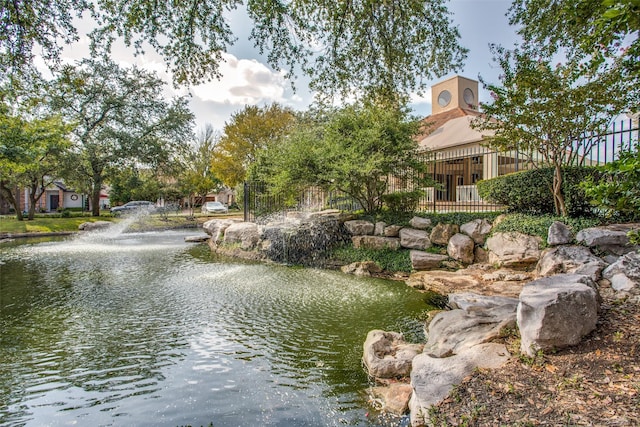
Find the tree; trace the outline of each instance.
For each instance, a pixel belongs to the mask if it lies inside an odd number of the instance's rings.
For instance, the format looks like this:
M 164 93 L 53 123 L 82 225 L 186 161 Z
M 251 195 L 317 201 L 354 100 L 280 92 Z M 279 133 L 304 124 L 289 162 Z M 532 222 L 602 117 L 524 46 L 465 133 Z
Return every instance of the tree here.
M 19 191 L 25 188 L 29 190 L 29 205 L 28 218 L 33 220 L 35 212 L 35 206 L 45 192 L 46 187 L 59 177 L 58 173 L 62 157 L 71 144 L 67 137 L 71 128 L 64 124 L 58 115 L 46 114 L 41 117 L 28 117 L 20 111 L 21 105 L 10 107 L 3 99 L 0 105 L 0 191 L 2 195 L 14 209 L 18 220 L 22 220 L 23 216 L 19 204 Z M 29 108 L 34 111 L 38 109 L 34 100 L 28 100 Z M 13 99 L 12 105 L 18 100 Z
M 562 191 L 562 176 L 561 169 L 563 165 L 582 164 L 592 147 L 597 143 L 597 139 L 587 138 L 583 135 L 603 135 L 611 121 L 620 111 L 627 101 L 623 96 L 611 98 L 610 93 L 620 89 L 621 82 L 614 70 L 590 76 L 584 76 L 576 72 L 576 64 L 570 61 L 552 66 L 549 60 L 536 57 L 533 52 L 524 48 L 510 51 L 497 46 L 492 47 L 502 71 L 500 84 L 484 84 L 492 93 L 493 103 L 483 105 L 484 115 L 476 120 L 473 126 L 494 133 L 487 139 L 490 147 L 504 151 L 516 150 L 520 153 L 528 154 L 534 166 L 551 165 L 555 168 L 552 186 L 556 214 L 566 216 L 567 212 Z
M 246 106 L 243 110 L 232 115 L 230 122 L 225 124 L 222 135 L 215 148 L 211 162 L 216 174 L 230 189 L 245 180 L 247 168 L 256 159 L 256 155 L 259 150 L 264 149 L 289 131 L 296 119 L 293 111 L 276 103 L 266 107 Z
M 419 180 L 427 165 L 417 157 L 418 144 L 412 137 L 420 130 L 420 122 L 409 117 L 405 109 L 374 102 L 365 102 L 343 108 L 301 126 L 281 143 L 272 145 L 262 153 L 252 172 L 255 177 L 267 181 L 273 192 L 288 194 L 306 186 L 317 186 L 330 190 L 339 190 L 351 196 L 369 213 L 377 212 L 382 206 L 382 196 L 386 193 L 391 179 Z
M 155 75 L 134 67 L 125 69 L 110 61 L 85 60 L 74 66 L 65 66 L 58 77 L 51 83 L 50 98 L 52 108 L 59 110 L 75 127 L 73 134 L 74 147 L 71 165 L 71 178 L 77 187 L 86 189 L 91 197 L 93 215 L 98 217 L 100 192 L 114 170 L 133 166 L 153 169 L 170 161 L 181 148 L 182 144 L 190 138 L 193 115 L 189 112 L 184 98 L 173 99 L 170 103 L 161 97 L 163 82 Z
M 230 25 L 231 12 L 244 5 L 244 12 L 253 22 L 250 38 L 261 53 L 266 53 L 269 64 L 276 70 L 285 69 L 290 77 L 298 70 L 310 76 L 312 89 L 325 93 L 350 93 L 353 88 L 386 88 L 390 92 L 410 93 L 418 89 L 424 89 L 430 78 L 461 69 L 467 52 L 459 44 L 459 31 L 452 25 L 444 0 L 344 1 L 340 0 L 262 1 L 220 0 L 206 0 L 187 2 L 152 2 L 148 0 L 99 0 L 94 2 L 65 0 L 1 2 L 0 18 L 0 52 L 2 71 L 6 73 L 11 66 L 30 63 L 34 46 L 41 46 L 46 56 L 55 60 L 59 55 L 60 42 L 69 42 L 77 38 L 73 17 L 89 10 L 98 23 L 92 35 L 95 49 L 109 47 L 115 36 L 121 37 L 127 45 L 133 45 L 139 53 L 148 45 L 163 55 L 177 83 L 195 83 L 219 77 L 222 55 L 236 41 Z
M 207 193 L 217 191 L 221 188 L 222 184 L 218 178 L 212 165 L 212 159 L 214 155 L 216 147 L 220 139 L 220 135 L 215 131 L 211 125 L 207 125 L 198 135 L 196 140 L 190 145 L 188 151 L 183 155 L 181 173 L 179 177 L 180 188 L 182 189 L 183 193 L 189 196 L 190 206 L 192 209 L 194 204 L 193 199 L 193 195 L 199 195 L 203 201 L 206 197 Z
M 627 90 L 637 90 L 640 77 L 640 0 L 515 0 L 510 10 L 510 23 L 520 27 L 519 32 L 527 43 L 549 55 L 562 51 L 570 60 L 583 61 L 591 73 L 596 73 L 598 69 L 614 61 L 620 61 L 619 78 L 628 82 Z M 630 108 L 634 110 L 638 108 L 637 96 Z M 612 97 L 618 94 L 611 93 Z

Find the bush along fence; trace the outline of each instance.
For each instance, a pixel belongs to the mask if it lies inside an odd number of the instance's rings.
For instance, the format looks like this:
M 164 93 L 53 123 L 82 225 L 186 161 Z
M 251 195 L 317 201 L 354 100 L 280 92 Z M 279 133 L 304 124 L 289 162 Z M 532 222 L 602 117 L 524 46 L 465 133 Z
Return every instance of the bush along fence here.
M 541 166 L 534 154 L 515 151 L 499 152 L 477 145 L 467 148 L 456 147 L 444 150 L 419 153 L 420 156 L 427 165 L 426 173 L 434 184 L 424 187 L 418 187 L 410 180 L 398 178 L 407 174 L 400 173 L 387 177 L 388 184 L 387 193 L 383 198 L 386 205 L 390 207 L 395 206 L 401 209 L 410 207 L 417 212 L 484 212 L 504 210 L 501 198 L 493 198 L 493 203 L 483 199 L 478 191 L 478 182 L 521 171 L 535 169 Z M 361 209 L 360 205 L 348 195 L 339 191 L 328 191 L 315 187 L 307 188 L 293 201 L 286 203 L 283 197 L 269 192 L 267 186 L 261 182 L 245 182 L 244 187 L 244 203 L 245 221 L 257 221 L 261 219 L 283 219 L 288 211 L 316 211 L 324 209 L 338 209 L 344 211 L 355 211 Z M 571 167 L 601 166 L 617 159 L 620 152 L 632 150 L 638 143 L 640 132 L 637 121 L 626 120 L 614 123 L 607 133 L 599 135 L 584 135 L 579 141 L 575 141 L 568 150 L 571 154 Z M 571 174 L 579 177 L 579 171 Z

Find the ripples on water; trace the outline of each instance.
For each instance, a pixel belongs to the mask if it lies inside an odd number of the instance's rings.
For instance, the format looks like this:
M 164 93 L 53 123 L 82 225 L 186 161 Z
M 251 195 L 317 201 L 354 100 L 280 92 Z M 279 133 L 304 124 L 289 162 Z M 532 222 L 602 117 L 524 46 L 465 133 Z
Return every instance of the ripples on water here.
M 366 396 L 362 391 L 368 384 L 360 363 L 363 340 L 370 329 L 416 328 L 415 316 L 425 307 L 420 294 L 399 283 L 346 276 L 335 272 L 230 262 L 214 259 L 205 245 L 184 244 L 184 232 L 118 234 L 98 233 L 70 239 L 0 246 L 0 425 L 127 425 L 148 426 L 165 425 L 284 426 L 382 425 L 381 418 L 367 416 Z

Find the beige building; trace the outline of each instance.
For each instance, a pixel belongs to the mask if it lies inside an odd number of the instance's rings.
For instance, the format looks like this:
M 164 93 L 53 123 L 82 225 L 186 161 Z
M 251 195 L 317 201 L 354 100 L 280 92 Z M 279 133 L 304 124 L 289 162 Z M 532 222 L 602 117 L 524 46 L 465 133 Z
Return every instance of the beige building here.
M 479 85 L 477 81 L 459 76 L 455 76 L 432 86 L 432 114 L 424 119 L 425 126 L 422 134 L 417 137 L 419 145 L 432 160 L 430 172 L 435 180 L 439 183 L 438 187 L 427 188 L 426 203 L 457 204 L 482 202 L 477 192 L 476 183 L 480 180 L 494 177 L 526 168 L 526 162 L 514 154 L 493 152 L 482 144 L 490 134 L 472 128 L 471 122 L 482 114 L 478 110 Z

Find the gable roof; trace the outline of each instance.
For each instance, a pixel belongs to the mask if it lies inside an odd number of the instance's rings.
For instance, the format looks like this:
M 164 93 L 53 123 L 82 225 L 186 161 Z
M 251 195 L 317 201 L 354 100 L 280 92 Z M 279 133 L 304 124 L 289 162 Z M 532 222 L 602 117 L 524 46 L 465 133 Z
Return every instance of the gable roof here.
M 419 146 L 423 149 L 435 150 L 473 143 L 482 141 L 490 133 L 477 131 L 471 127 L 471 123 L 474 118 L 482 115 L 478 111 L 459 108 L 455 108 L 447 111 L 426 117 L 423 121 L 426 125 L 423 132 L 417 136 Z

